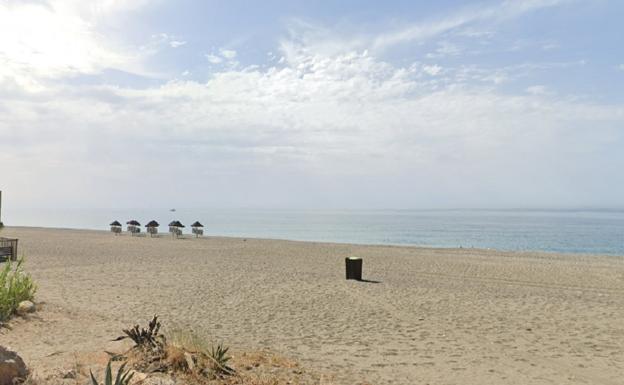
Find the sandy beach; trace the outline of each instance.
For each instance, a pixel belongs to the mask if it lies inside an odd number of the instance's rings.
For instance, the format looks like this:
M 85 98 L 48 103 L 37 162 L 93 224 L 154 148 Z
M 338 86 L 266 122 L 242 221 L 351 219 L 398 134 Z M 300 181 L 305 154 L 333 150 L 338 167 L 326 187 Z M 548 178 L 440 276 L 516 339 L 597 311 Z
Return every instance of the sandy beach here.
M 40 285 L 37 297 L 42 309 L 28 320 L 17 319 L 7 328 L 0 328 L 0 343 L 17 350 L 34 369 L 68 364 L 76 352 L 91 352 L 106 349 L 110 339 L 116 337 L 124 326 L 146 321 L 157 313 L 165 323 L 204 332 L 240 350 L 267 349 L 299 361 L 302 366 L 323 375 L 324 384 L 598 384 L 621 385 L 624 368 L 624 257 L 614 257 L 503 252 L 486 250 L 372 246 L 215 237 L 175 239 L 163 234 L 160 238 L 116 236 L 108 232 L 7 227 L 1 236 L 20 238 L 20 253 L 27 257 L 26 267 Z M 363 257 L 365 282 L 345 281 L 344 257 Z

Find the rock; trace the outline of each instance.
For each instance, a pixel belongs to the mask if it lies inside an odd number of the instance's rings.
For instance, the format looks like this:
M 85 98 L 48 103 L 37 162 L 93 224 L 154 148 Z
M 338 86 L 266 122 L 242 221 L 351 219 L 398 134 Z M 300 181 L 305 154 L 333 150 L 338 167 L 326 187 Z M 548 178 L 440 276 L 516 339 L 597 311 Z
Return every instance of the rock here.
M 19 303 L 17 308 L 16 311 L 17 314 L 22 316 L 28 313 L 31 313 L 35 311 L 35 306 L 33 302 L 29 301 L 23 301 Z
M 24 362 L 18 354 L 5 348 L 0 345 L 0 385 L 13 385 L 18 379 L 25 379 L 28 375 L 28 371 Z

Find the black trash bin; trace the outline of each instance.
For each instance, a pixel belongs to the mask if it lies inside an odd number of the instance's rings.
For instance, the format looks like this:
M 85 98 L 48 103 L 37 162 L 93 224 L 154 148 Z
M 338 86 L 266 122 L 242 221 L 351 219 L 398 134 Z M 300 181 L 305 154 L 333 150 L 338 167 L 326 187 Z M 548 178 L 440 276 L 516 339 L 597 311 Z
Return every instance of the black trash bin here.
M 346 280 L 352 279 L 360 281 L 362 280 L 362 259 L 354 257 L 348 257 L 345 259 L 346 263 Z

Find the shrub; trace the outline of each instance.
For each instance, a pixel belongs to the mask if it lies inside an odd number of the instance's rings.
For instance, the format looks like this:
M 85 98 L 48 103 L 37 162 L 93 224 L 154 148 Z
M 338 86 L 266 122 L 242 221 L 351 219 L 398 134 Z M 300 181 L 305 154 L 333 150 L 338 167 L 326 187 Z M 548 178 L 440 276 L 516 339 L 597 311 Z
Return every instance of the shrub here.
M 167 342 L 165 337 L 160 331 L 160 324 L 156 315 L 149 323 L 147 328 L 142 328 L 137 325 L 129 329 L 123 329 L 124 335 L 117 338 L 114 341 L 122 340 L 128 338 L 132 340 L 135 344 L 131 350 L 127 352 L 124 356 L 135 370 L 146 372 L 163 371 L 163 360 L 166 355 Z
M 130 338 L 136 345 L 122 356 L 132 368 L 146 373 L 159 372 L 179 373 L 185 375 L 193 383 L 208 378 L 222 378 L 229 375 L 235 374 L 235 370 L 227 365 L 231 358 L 228 354 L 229 349 L 221 344 L 213 345 L 204 337 L 183 329 L 178 329 L 168 333 L 166 337 L 160 333 L 161 325 L 156 315 L 145 329 L 136 325 L 132 328 L 123 330 L 124 334 L 114 340 L 120 340 Z
M 184 358 L 183 353 L 190 353 L 194 358 L 194 365 L 199 372 L 212 377 L 219 377 L 234 374 L 235 370 L 227 365 L 231 358 L 228 354 L 229 348 L 220 343 L 216 345 L 209 342 L 207 337 L 182 329 L 178 329 L 169 333 L 168 338 L 168 351 L 167 358 L 174 366 L 179 360 L 184 367 L 184 363 L 180 358 Z
M 231 374 L 235 371 L 227 365 L 228 362 L 231 358 L 231 356 L 227 355 L 229 348 L 224 346 L 220 342 L 216 347 L 212 346 L 209 356 L 212 362 L 211 367 L 212 370 L 215 375 L 227 375 Z
M 8 319 L 16 310 L 19 303 L 27 300 L 32 302 L 37 288 L 31 276 L 23 271 L 23 257 L 16 262 L 8 261 L 0 271 L 0 321 Z
M 130 373 L 130 370 L 125 370 L 125 364 L 122 364 L 118 370 L 114 383 L 113 380 L 112 375 L 111 360 L 109 360 L 105 372 L 105 377 L 104 381 L 101 385 L 128 385 L 134 374 L 135 373 Z M 91 380 L 93 385 L 100 385 L 99 383 L 91 371 L 90 372 Z
M 167 338 L 168 344 L 188 352 L 195 353 L 204 353 L 209 352 L 211 345 L 209 336 L 204 334 L 199 334 L 196 332 L 182 328 L 179 328 L 168 331 Z
M 119 340 L 129 338 L 135 343 L 135 348 L 146 351 L 161 352 L 163 349 L 166 342 L 164 335 L 159 332 L 161 325 L 158 321 L 158 317 L 155 315 L 148 325 L 148 328 L 141 328 L 137 325 L 130 329 L 124 329 L 123 331 L 125 335 L 117 338 L 116 340 Z

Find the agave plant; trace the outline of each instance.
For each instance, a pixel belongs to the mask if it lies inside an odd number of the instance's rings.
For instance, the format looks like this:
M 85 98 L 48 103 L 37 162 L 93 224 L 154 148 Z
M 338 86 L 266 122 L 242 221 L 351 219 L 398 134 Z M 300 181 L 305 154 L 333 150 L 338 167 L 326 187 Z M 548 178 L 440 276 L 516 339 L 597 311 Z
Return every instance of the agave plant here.
M 134 374 L 135 373 L 130 373 L 130 370 L 125 370 L 125 363 L 121 365 L 117 372 L 115 382 L 113 382 L 112 375 L 111 360 L 109 360 L 105 372 L 105 378 L 102 384 L 99 383 L 91 371 L 90 372 L 91 377 L 92 385 L 128 385 Z
M 234 373 L 234 369 L 226 365 L 231 358 L 227 353 L 230 347 L 224 347 L 220 342 L 216 347 L 212 346 L 211 350 L 209 353 L 209 357 L 212 362 L 211 368 L 213 373 L 216 375 L 228 375 Z
M 158 321 L 158 317 L 155 315 L 148 325 L 148 328 L 141 328 L 137 325 L 130 329 L 124 329 L 123 331 L 125 335 L 117 338 L 116 340 L 121 340 L 129 337 L 135 344 L 135 348 L 158 351 L 162 350 L 165 344 L 165 336 L 159 333 L 161 325 Z

